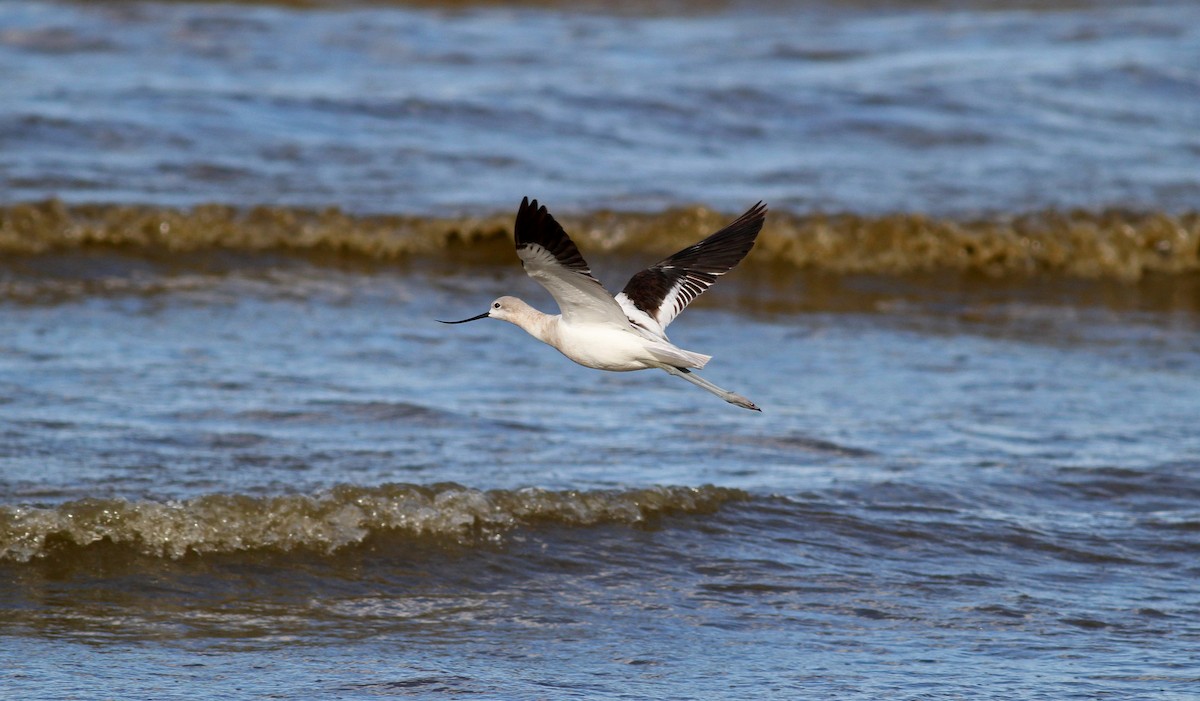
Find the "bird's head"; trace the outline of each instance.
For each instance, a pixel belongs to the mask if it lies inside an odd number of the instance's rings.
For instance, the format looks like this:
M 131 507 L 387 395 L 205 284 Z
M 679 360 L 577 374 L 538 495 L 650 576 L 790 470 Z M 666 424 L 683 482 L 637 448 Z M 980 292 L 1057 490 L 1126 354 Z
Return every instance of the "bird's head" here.
M 447 321 L 437 320 L 441 323 L 450 324 L 459 324 L 486 318 L 493 318 L 514 323 L 517 316 L 524 310 L 529 308 L 527 304 L 515 297 L 503 296 L 493 301 L 488 311 L 473 317 L 457 321 Z

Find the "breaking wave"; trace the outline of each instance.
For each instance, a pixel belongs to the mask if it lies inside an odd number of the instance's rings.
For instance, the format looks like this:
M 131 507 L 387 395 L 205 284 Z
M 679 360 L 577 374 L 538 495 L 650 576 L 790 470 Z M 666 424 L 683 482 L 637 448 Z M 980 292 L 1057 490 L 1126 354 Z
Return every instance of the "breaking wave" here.
M 840 273 L 897 274 L 944 271 L 978 272 L 992 276 L 1045 274 L 1133 281 L 1151 274 L 1188 274 L 1200 272 L 1200 213 L 1109 211 L 1044 211 L 970 219 L 938 218 L 912 212 L 881 216 L 802 214 L 771 211 L 751 261 Z M 0 206 L 0 254 L 54 254 L 94 248 L 176 257 L 192 252 L 223 250 L 250 253 L 330 254 L 382 261 L 416 257 L 466 253 L 479 262 L 511 263 L 512 215 L 437 217 L 351 214 L 341 210 L 261 206 L 247 209 L 217 204 L 178 209 L 125 205 L 70 205 L 54 200 Z M 571 234 L 588 252 L 668 254 L 727 224 L 732 215 L 697 206 L 646 214 L 605 211 L 557 216 Z
M 339 486 L 317 495 L 256 496 L 215 494 L 179 501 L 84 499 L 47 507 L 0 505 L 0 560 L 23 562 L 104 542 L 118 545 L 147 556 L 177 559 L 189 554 L 227 553 L 258 550 L 289 551 L 299 549 L 328 553 L 360 543 L 370 535 L 388 532 L 407 538 L 464 543 L 493 540 L 513 529 L 549 524 L 571 527 L 617 524 L 648 527 L 664 516 L 713 513 L 727 502 L 750 499 L 744 491 L 715 487 L 657 487 L 625 490 L 555 491 L 534 488 L 484 491 L 449 483 L 429 486 L 390 484 L 373 487 Z

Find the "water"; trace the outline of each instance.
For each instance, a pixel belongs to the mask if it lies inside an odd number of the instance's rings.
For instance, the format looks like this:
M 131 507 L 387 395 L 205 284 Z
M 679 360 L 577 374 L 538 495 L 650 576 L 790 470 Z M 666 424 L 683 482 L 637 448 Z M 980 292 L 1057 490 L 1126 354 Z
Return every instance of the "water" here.
M 373 212 L 495 211 L 528 193 L 575 208 L 654 209 L 694 201 L 733 211 L 763 198 L 779 209 L 833 211 L 1021 212 L 1048 206 L 1193 208 L 1199 196 L 1200 12 L 1193 3 L 1053 3 L 1011 8 L 998 4 L 813 3 L 809 6 L 687 3 L 650 14 L 578 10 L 571 5 L 436 4 L 307 9 L 247 4 L 6 2 L 0 39 L 5 98 L 0 108 L 1 183 L 9 199 L 63 198 L 74 201 L 328 205 Z
M 387 5 L 298 8 L 250 4 L 30 2 L 0 8 L 0 515 L 0 695 L 24 698 L 801 698 L 1192 699 L 1200 685 L 1200 430 L 1200 219 L 1197 215 L 1197 29 L 1192 5 L 1068 3 L 1038 10 L 1000 5 L 682 5 L 650 13 L 568 5 Z M 663 373 L 607 374 L 579 368 L 505 323 L 442 327 L 431 320 L 475 315 L 498 294 L 517 294 L 547 310 L 553 303 L 517 266 L 508 228 L 521 194 L 548 201 L 610 289 L 764 197 L 773 208 L 757 249 L 670 328 L 678 345 L 715 356 L 704 375 L 764 407 L 748 413 Z

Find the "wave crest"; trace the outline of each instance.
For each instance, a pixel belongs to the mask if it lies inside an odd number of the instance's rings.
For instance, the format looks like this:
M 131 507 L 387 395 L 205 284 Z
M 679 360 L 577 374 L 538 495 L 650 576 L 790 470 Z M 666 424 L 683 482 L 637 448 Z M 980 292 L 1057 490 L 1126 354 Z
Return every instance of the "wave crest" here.
M 534 488 L 482 491 L 448 483 L 430 486 L 392 484 L 373 487 L 339 486 L 321 494 L 266 497 L 214 494 L 181 501 L 82 499 L 51 507 L 0 506 L 0 560 L 27 562 L 62 549 L 84 547 L 104 541 L 126 546 L 143 555 L 176 559 L 186 555 L 269 549 L 288 551 L 301 548 L 328 553 L 360 542 L 373 533 L 392 532 L 412 537 L 472 542 L 500 535 L 515 528 L 549 524 L 578 527 L 606 524 L 647 525 L 666 515 L 712 513 L 726 502 L 750 498 L 742 491 L 716 487 L 657 487 L 625 490 L 555 491 Z
M 844 273 L 897 274 L 944 270 L 981 272 L 990 275 L 1048 273 L 1079 277 L 1136 280 L 1148 274 L 1200 273 L 1200 213 L 1109 211 L 1046 211 L 963 220 L 908 213 L 878 216 L 771 213 L 751 260 Z M 243 209 L 222 205 L 205 205 L 186 210 L 126 205 L 69 205 L 55 200 L 0 206 L 0 253 L 34 254 L 100 248 L 170 254 L 217 250 L 250 252 L 333 253 L 378 261 L 467 251 L 482 262 L 511 263 L 511 213 L 480 217 L 359 216 L 334 208 L 320 210 L 267 206 Z M 687 207 L 652 215 L 603 211 L 558 218 L 587 251 L 667 254 L 690 244 L 727 224 L 731 216 L 702 207 Z

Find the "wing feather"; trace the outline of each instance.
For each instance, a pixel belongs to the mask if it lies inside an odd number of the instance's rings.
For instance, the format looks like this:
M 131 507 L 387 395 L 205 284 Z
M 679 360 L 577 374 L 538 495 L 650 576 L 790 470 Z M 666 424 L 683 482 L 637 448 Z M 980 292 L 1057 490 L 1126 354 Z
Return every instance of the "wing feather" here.
M 743 260 L 753 246 L 765 219 L 766 205 L 761 201 L 732 223 L 701 241 L 676 253 L 633 276 L 616 299 L 632 323 L 666 339 L 665 329 L 690 303 L 715 283 L 718 277 L 725 274 Z
M 514 235 L 517 253 L 527 274 L 545 288 L 557 302 L 565 322 L 597 323 L 612 323 L 627 327 L 628 322 L 622 309 L 594 276 L 575 244 L 544 206 L 539 207 L 537 199 L 530 201 L 527 197 L 522 200 L 514 226 Z

